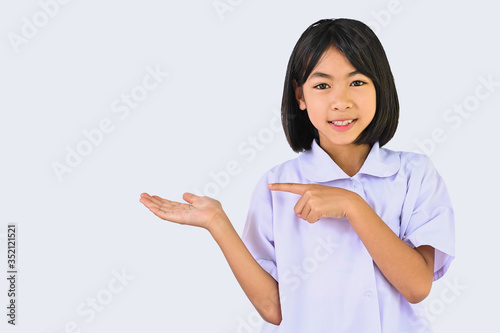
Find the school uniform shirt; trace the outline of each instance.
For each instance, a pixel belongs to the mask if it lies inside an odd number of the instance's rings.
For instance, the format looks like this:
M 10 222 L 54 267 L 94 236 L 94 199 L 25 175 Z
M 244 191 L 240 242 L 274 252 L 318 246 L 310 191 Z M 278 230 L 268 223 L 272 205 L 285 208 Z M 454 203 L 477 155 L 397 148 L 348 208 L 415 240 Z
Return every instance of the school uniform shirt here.
M 360 195 L 399 238 L 412 247 L 429 245 L 435 248 L 434 280 L 439 279 L 447 270 L 454 257 L 454 219 L 453 210 L 445 184 L 427 156 L 415 153 L 393 151 L 373 145 L 361 169 L 352 177 L 348 176 L 313 139 L 312 149 L 303 152 L 296 158 L 285 162 L 272 168 L 261 177 L 252 195 L 242 239 L 255 259 L 279 284 L 279 292 L 281 303 L 282 323 L 278 326 L 265 322 L 260 332 L 312 333 L 331 332 L 376 333 L 432 332 L 427 322 L 421 317 L 418 304 L 410 304 L 385 278 L 346 218 L 323 218 L 315 223 L 310 223 L 297 217 L 293 209 L 300 196 L 294 193 L 267 190 L 267 183 L 313 183 L 347 189 Z

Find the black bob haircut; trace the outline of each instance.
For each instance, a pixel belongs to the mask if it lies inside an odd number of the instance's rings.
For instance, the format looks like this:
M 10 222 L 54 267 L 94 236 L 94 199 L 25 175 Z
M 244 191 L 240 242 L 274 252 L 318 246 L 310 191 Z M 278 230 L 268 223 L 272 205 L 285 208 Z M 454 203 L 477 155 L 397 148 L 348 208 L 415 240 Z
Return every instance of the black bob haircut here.
M 335 47 L 340 50 L 357 70 L 368 77 L 373 81 L 376 91 L 376 110 L 374 118 L 353 143 L 358 144 L 368 144 L 372 146 L 377 140 L 382 148 L 393 136 L 397 128 L 399 115 L 399 101 L 391 69 L 384 50 L 379 40 L 371 29 L 363 23 L 356 20 L 342 18 L 340 19 L 324 19 L 317 22 L 308 27 L 301 36 L 294 48 L 289 61 L 285 78 L 281 110 L 282 123 L 288 142 L 293 150 L 297 152 L 310 149 L 314 138 L 319 145 L 319 135 L 317 130 L 310 121 L 306 110 L 300 110 L 296 97 L 293 81 L 295 81 L 298 87 L 302 87 L 325 51 L 331 47 Z

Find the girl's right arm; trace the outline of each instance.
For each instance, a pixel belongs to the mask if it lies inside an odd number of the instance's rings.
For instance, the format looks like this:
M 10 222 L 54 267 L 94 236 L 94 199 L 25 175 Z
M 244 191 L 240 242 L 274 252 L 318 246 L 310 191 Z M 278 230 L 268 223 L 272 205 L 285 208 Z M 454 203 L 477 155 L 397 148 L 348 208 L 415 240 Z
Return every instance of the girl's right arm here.
M 226 215 L 218 201 L 208 197 L 200 197 L 190 193 L 184 193 L 183 198 L 188 204 L 170 201 L 157 196 L 151 196 L 146 193 L 142 193 L 140 201 L 153 213 L 164 220 L 206 228 L 219 246 L 236 278 L 246 295 L 264 320 L 278 326 L 281 321 L 281 311 L 278 288 L 278 282 L 258 264 L 246 247 Z

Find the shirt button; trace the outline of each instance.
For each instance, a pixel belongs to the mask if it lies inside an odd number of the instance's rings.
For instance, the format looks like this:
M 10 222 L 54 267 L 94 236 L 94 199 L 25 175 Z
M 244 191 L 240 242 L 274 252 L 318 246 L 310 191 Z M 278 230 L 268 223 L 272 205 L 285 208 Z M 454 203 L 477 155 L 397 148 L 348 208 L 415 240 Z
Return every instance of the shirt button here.
M 353 180 L 351 183 L 352 188 L 357 188 L 358 186 L 356 182 L 356 181 Z
M 366 291 L 364 295 L 368 300 L 370 300 L 374 298 L 375 297 L 375 293 L 371 291 Z

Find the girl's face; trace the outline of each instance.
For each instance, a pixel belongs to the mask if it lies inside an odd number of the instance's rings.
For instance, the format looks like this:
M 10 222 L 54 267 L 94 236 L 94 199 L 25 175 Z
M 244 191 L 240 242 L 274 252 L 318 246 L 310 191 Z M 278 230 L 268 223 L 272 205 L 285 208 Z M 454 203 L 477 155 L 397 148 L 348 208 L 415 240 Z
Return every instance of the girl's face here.
M 353 143 L 364 129 L 368 126 L 374 117 L 376 109 L 376 94 L 375 87 L 371 79 L 357 71 L 340 50 L 332 47 L 327 50 L 315 67 L 302 87 L 295 87 L 297 101 L 301 110 L 307 110 L 310 120 L 319 133 L 320 145 L 325 150 L 341 145 L 349 145 Z

